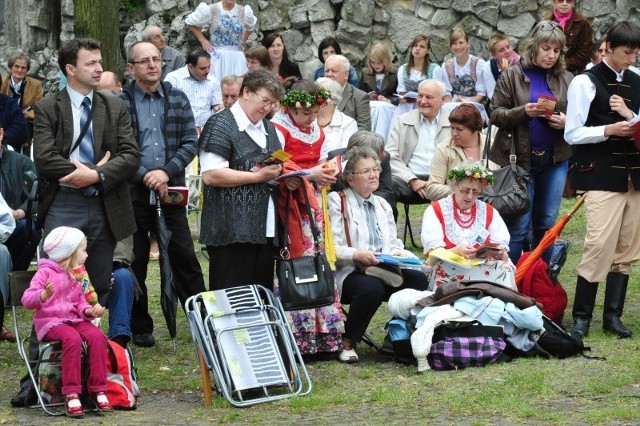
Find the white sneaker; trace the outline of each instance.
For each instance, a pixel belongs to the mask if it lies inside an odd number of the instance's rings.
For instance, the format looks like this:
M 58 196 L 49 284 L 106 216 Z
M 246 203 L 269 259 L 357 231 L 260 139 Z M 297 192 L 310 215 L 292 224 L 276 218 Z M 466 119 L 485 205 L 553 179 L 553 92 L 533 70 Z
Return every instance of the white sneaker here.
M 359 360 L 357 353 L 352 349 L 348 350 L 342 350 L 339 355 L 339 358 L 340 362 L 347 363 L 357 363 Z

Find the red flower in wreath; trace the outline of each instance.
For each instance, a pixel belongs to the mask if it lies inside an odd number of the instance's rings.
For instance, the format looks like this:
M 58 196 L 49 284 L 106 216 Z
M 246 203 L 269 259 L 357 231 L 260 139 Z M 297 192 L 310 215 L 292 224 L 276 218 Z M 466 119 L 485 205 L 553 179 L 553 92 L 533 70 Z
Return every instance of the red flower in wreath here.
M 318 103 L 316 104 L 321 106 L 325 103 L 325 99 L 321 98 L 318 98 L 316 102 Z

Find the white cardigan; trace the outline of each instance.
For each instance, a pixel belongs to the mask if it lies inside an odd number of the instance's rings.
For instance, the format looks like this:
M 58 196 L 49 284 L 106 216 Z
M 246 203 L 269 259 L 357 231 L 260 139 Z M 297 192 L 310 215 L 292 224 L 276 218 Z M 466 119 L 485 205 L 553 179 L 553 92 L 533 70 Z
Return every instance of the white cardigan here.
M 342 289 L 342 284 L 347 275 L 355 270 L 355 264 L 353 260 L 353 255 L 360 248 L 367 247 L 368 230 L 366 220 L 352 189 L 346 187 L 344 191 L 346 198 L 349 222 L 348 222 L 350 238 L 353 247 L 348 246 L 346 239 L 341 206 L 341 198 L 339 192 L 330 192 L 329 197 L 329 211 L 334 243 L 337 259 L 336 266 L 337 270 L 336 281 L 340 294 Z M 397 229 L 392 210 L 388 202 L 381 197 L 372 194 L 375 200 L 374 204 L 377 222 L 382 235 L 382 253 L 416 258 L 412 252 L 405 250 L 402 242 L 397 236 Z

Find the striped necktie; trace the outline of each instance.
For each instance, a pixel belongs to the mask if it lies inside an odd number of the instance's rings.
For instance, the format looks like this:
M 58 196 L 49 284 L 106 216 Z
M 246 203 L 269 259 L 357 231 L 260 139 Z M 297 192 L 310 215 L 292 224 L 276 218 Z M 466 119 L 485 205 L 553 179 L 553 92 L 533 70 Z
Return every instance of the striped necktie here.
M 94 159 L 93 136 L 90 123 L 89 126 L 79 146 L 79 157 L 81 162 L 93 164 L 95 160 Z M 90 116 L 91 101 L 88 97 L 84 97 L 82 104 L 82 110 L 80 120 L 80 129 L 83 129 Z

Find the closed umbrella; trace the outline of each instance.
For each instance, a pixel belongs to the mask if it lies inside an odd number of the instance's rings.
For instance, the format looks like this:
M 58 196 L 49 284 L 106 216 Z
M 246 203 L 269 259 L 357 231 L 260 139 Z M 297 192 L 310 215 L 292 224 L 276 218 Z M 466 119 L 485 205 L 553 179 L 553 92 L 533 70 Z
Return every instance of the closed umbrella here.
M 172 233 L 167 227 L 161 207 L 160 195 L 156 192 L 156 234 L 159 251 L 159 259 L 161 283 L 161 306 L 162 310 L 172 342 L 174 353 L 176 352 L 176 344 L 175 340 L 177 332 L 176 327 L 177 295 L 175 290 L 175 286 L 168 250 Z
M 524 278 L 527 271 L 536 260 L 539 259 L 545 250 L 554 244 L 568 221 L 576 212 L 584 202 L 585 198 L 583 195 L 574 206 L 569 213 L 565 215 L 552 227 L 547 230 L 537 247 L 533 250 L 527 258 L 523 260 L 517 269 L 515 278 L 516 284 L 520 284 Z

